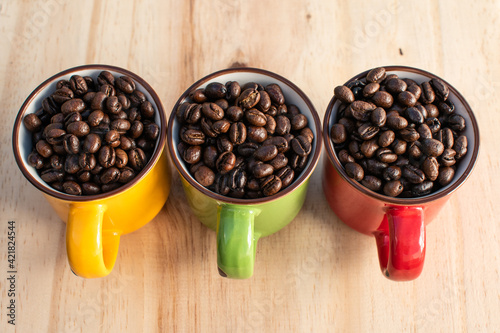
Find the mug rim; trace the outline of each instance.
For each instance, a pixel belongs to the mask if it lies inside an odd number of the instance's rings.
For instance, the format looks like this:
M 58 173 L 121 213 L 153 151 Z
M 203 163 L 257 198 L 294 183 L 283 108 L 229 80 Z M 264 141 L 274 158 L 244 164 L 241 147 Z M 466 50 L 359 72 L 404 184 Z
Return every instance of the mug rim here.
M 311 101 L 303 91 L 296 85 L 281 75 L 263 69 L 251 67 L 234 67 L 216 71 L 203 77 L 192 84 L 183 92 L 173 107 L 168 123 L 167 143 L 172 160 L 181 177 L 197 190 L 211 198 L 227 204 L 242 205 L 252 205 L 272 202 L 286 196 L 294 191 L 307 181 L 318 164 L 322 149 L 321 130 L 321 124 L 319 116 Z M 235 198 L 221 195 L 206 188 L 200 184 L 194 178 L 187 170 L 176 154 L 177 150 L 174 146 L 173 131 L 173 123 L 177 122 L 176 115 L 178 106 L 187 98 L 190 92 L 211 80 L 226 74 L 240 73 L 243 72 L 254 73 L 267 76 L 290 87 L 304 102 L 310 111 L 311 115 L 314 120 L 314 124 L 316 131 L 316 148 L 310 162 L 297 179 L 285 189 L 272 196 L 250 199 Z
M 338 159 L 331 143 L 329 130 L 330 126 L 330 119 L 332 115 L 337 98 L 333 96 L 328 105 L 326 111 L 323 121 L 323 139 L 328 158 L 342 178 L 358 191 L 372 198 L 391 204 L 406 206 L 412 206 L 424 204 L 442 198 L 451 194 L 455 191 L 467 180 L 475 166 L 478 157 L 480 137 L 478 124 L 472 109 L 461 93 L 445 80 L 434 74 L 418 68 L 408 66 L 394 65 L 389 66 L 379 66 L 385 68 L 386 72 L 397 71 L 405 72 L 423 75 L 430 79 L 435 78 L 442 80 L 448 87 L 450 91 L 463 105 L 465 111 L 468 115 L 471 123 L 474 139 L 474 143 L 472 151 L 468 150 L 472 155 L 469 163 L 459 178 L 443 189 L 425 196 L 413 198 L 400 198 L 387 196 L 370 190 L 348 176 L 344 168 Z M 364 78 L 371 69 L 369 69 L 354 76 L 345 82 L 344 85 L 355 80 Z
M 14 123 L 12 142 L 15 159 L 18 166 L 26 179 L 33 185 L 44 193 L 52 197 L 67 201 L 80 202 L 89 202 L 112 197 L 128 190 L 140 182 L 151 170 L 155 166 L 164 150 L 166 135 L 165 129 L 167 124 L 166 116 L 160 99 L 155 90 L 140 76 L 126 69 L 115 66 L 103 64 L 87 64 L 67 69 L 51 76 L 36 87 L 25 100 L 19 110 Z M 49 85 L 59 78 L 70 74 L 74 74 L 85 70 L 101 71 L 106 70 L 129 76 L 142 86 L 151 96 L 159 114 L 160 122 L 160 132 L 156 148 L 146 166 L 128 183 L 124 184 L 118 188 L 108 192 L 91 195 L 72 195 L 53 189 L 49 184 L 41 183 L 35 178 L 27 168 L 25 163 L 27 163 L 21 154 L 19 146 L 20 142 L 19 137 L 23 119 L 28 108 L 36 97 L 45 92 Z

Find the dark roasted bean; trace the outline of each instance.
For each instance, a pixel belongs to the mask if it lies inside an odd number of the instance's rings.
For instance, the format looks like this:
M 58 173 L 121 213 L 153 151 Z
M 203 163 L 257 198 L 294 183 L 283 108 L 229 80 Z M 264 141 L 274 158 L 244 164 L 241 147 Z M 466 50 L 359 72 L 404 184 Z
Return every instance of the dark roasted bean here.
M 334 94 L 336 98 L 345 103 L 350 103 L 354 102 L 354 95 L 351 90 L 351 89 L 345 86 L 336 86 L 334 90 Z
M 379 82 L 383 81 L 386 77 L 386 73 L 385 68 L 381 67 L 377 67 L 379 68 L 375 68 L 369 71 L 366 77 L 366 80 L 369 82 Z
M 423 171 L 417 168 L 410 164 L 403 166 L 402 171 L 402 176 L 406 178 L 410 183 L 414 184 L 418 184 L 424 181 L 425 179 L 425 175 Z
M 362 167 L 357 163 L 346 163 L 345 166 L 345 170 L 347 174 L 350 178 L 352 178 L 357 181 L 361 181 L 364 177 L 364 171 Z
M 455 158 L 458 160 L 464 157 L 467 152 L 467 144 L 468 146 L 467 137 L 464 135 L 460 135 L 455 141 L 453 148 L 456 152 Z
M 62 184 L 63 190 L 65 193 L 72 195 L 80 195 L 82 194 L 82 190 L 79 184 L 74 181 L 66 181 Z
M 395 197 L 399 195 L 403 192 L 403 187 L 402 183 L 398 180 L 393 180 L 388 182 L 384 185 L 383 190 L 384 194 L 388 196 Z
M 444 149 L 444 145 L 439 141 L 435 139 L 423 139 L 422 142 L 422 151 L 425 155 L 430 156 L 438 157 L 439 156 L 443 153 Z

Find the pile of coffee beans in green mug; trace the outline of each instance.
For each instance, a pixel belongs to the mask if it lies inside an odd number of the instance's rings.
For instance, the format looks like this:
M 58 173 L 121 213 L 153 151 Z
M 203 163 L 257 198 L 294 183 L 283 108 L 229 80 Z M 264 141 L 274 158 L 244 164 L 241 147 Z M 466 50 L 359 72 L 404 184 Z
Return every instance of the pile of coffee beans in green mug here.
M 146 165 L 154 150 L 159 133 L 159 126 L 154 122 L 155 110 L 142 91 L 137 90 L 134 80 L 128 76 L 115 77 L 109 71 L 102 71 L 95 80 L 89 76 L 74 75 L 68 80 L 57 81 L 55 92 L 43 100 L 37 112 L 25 115 L 23 122 L 28 131 L 32 133 L 33 150 L 28 157 L 28 164 L 36 169 L 41 178 L 53 188 L 71 195 L 93 195 L 111 191 L 131 181 Z
M 449 88 L 442 80 L 435 78 L 420 84 L 409 78 L 401 78 L 394 74 L 387 74 L 384 67 L 373 68 L 365 77 L 334 88 L 334 95 L 341 103 L 339 109 L 337 121 L 330 129 L 330 137 L 339 160 L 343 166 L 347 175 L 371 190 L 388 196 L 409 198 L 427 195 L 449 184 L 455 175 L 456 165 L 467 154 L 467 138 L 464 134 L 466 123 L 465 118 L 455 112 L 455 106 L 449 98 Z
M 230 81 L 224 84 L 217 82 L 210 83 L 204 88 L 197 89 L 189 93 L 188 99 L 177 107 L 176 116 L 180 124 L 178 151 L 183 160 L 189 165 L 189 171 L 201 185 L 219 194 L 236 198 L 257 198 L 274 195 L 291 184 L 305 167 L 312 149 L 314 134 L 308 126 L 308 120 L 294 104 L 286 104 L 284 95 L 278 83 L 265 86 L 255 82 L 248 82 L 242 86 L 236 81 Z

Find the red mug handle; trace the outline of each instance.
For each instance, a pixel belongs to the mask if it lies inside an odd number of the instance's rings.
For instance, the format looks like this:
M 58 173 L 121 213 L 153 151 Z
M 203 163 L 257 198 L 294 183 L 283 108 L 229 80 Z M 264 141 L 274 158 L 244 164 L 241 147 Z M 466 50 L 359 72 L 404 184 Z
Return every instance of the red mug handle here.
M 425 231 L 424 214 L 422 207 L 391 207 L 386 212 L 383 222 L 374 233 L 376 240 L 378 251 L 380 266 L 383 273 L 389 279 L 397 281 L 407 281 L 415 279 L 419 276 L 423 268 L 425 256 L 425 251 L 426 235 Z

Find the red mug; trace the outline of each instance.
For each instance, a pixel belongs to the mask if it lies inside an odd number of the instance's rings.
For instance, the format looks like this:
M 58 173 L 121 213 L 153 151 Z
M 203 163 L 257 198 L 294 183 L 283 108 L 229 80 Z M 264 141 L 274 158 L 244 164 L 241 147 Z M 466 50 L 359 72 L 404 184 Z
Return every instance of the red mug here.
M 466 119 L 466 129 L 464 133 L 468 142 L 468 152 L 458 164 L 453 180 L 446 186 L 425 196 L 413 198 L 390 197 L 370 190 L 347 175 L 337 156 L 330 138 L 330 128 L 337 120 L 340 103 L 334 96 L 327 107 L 323 125 L 323 137 L 328 158 L 323 169 L 323 189 L 327 200 L 334 213 L 347 225 L 359 232 L 375 236 L 381 270 L 386 277 L 392 280 L 401 281 L 413 280 L 419 276 L 423 268 L 426 246 L 426 225 L 432 221 L 453 193 L 467 180 L 473 169 L 478 156 L 479 144 L 479 129 L 474 115 L 469 105 L 460 93 L 443 79 L 448 86 L 450 93 L 448 98 L 455 104 L 455 111 Z M 388 66 L 384 68 L 388 74 L 396 74 L 401 78 L 409 78 L 420 84 L 438 76 L 419 69 L 402 66 Z M 349 80 L 346 84 L 352 81 L 364 78 L 369 71 L 365 71 Z

